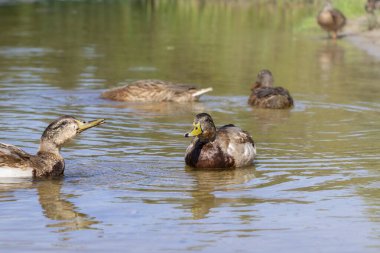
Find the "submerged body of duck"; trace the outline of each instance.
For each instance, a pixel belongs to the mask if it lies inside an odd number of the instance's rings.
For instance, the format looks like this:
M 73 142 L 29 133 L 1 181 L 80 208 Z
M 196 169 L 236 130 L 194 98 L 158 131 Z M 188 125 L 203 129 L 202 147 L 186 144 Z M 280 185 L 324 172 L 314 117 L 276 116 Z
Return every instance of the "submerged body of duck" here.
M 294 103 L 292 98 L 288 90 L 282 87 L 273 87 L 274 80 L 272 74 L 269 70 L 264 69 L 259 72 L 257 76 L 257 79 L 252 89 L 251 88 L 252 92 L 248 99 L 248 103 L 253 106 L 258 108 L 277 109 L 285 109 L 293 107 Z
M 108 90 L 104 91 L 100 97 L 104 98 L 117 101 L 142 102 L 185 102 L 196 101 L 205 93 L 212 91 L 212 88 L 201 89 L 197 89 L 196 87 L 183 84 L 179 84 L 157 80 L 140 80 L 128 84 L 124 86 L 115 88 Z
M 64 160 L 59 151 L 62 145 L 80 133 L 90 128 L 98 125 L 104 122 L 104 119 L 95 120 L 87 123 L 78 120 L 71 116 L 63 116 L 52 122 L 45 130 L 42 135 L 39 149 L 36 155 L 32 155 L 12 145 L 0 143 L 0 177 L 32 177 L 36 178 L 45 177 L 55 177 L 63 175 L 65 165 Z
M 217 129 L 210 115 L 206 113 L 201 113 L 196 116 L 193 124 L 194 128 L 191 132 L 186 134 L 185 137 L 194 137 L 191 143 L 186 150 L 185 161 L 187 165 L 197 168 L 229 168 L 242 167 L 251 165 L 256 155 L 256 147 L 249 133 L 233 125 L 226 125 Z

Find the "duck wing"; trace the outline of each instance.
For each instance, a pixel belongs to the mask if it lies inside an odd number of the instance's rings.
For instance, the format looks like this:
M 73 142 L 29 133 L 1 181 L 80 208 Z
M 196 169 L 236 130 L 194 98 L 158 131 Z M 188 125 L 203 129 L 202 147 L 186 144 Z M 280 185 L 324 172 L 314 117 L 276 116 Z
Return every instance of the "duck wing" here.
M 231 124 L 222 127 L 218 129 L 217 141 L 222 150 L 224 150 L 227 155 L 233 158 L 235 167 L 240 167 L 244 166 L 251 165 L 256 155 L 256 147 L 254 142 L 252 138 L 249 133 Z
M 290 96 L 290 95 L 288 91 L 282 87 L 264 87 L 255 90 L 255 94 L 257 98 L 261 98 L 278 95 L 285 96 Z
M 255 90 L 249 99 L 249 103 L 255 106 L 257 106 L 263 108 L 270 108 L 274 109 L 289 108 L 293 106 L 294 104 L 293 100 L 290 94 L 287 89 L 285 89 L 282 87 L 262 87 L 264 88 L 259 88 Z
M 197 99 L 201 95 L 207 92 L 212 90 L 212 88 L 203 89 L 199 90 L 194 86 L 169 82 L 158 80 L 149 80 L 139 80 L 128 84 L 124 86 L 108 90 L 102 93 L 102 97 L 105 98 L 118 101 L 124 101 L 157 102 L 174 101 L 179 102 L 192 101 Z
M 346 23 L 346 18 L 342 12 L 340 10 L 336 9 L 332 9 L 331 11 L 330 9 L 330 13 L 332 17 L 334 25 L 336 30 L 341 29 Z
M 1 143 L 0 144 L 0 167 L 24 168 L 26 168 L 30 167 L 30 161 L 31 155 L 20 149 L 15 146 L 7 144 Z

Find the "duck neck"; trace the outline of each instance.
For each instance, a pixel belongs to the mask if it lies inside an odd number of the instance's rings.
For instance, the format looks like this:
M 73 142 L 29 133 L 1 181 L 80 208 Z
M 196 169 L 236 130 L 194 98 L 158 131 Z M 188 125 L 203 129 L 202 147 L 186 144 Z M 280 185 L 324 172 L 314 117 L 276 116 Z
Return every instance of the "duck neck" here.
M 41 139 L 41 141 L 39 149 L 37 154 L 39 155 L 48 153 L 60 157 L 60 147 L 53 143 L 54 142 L 43 140 L 45 139 Z
M 216 129 L 214 126 L 210 128 L 203 131 L 202 135 L 200 136 L 199 137 L 200 142 L 205 143 L 214 141 L 216 138 Z

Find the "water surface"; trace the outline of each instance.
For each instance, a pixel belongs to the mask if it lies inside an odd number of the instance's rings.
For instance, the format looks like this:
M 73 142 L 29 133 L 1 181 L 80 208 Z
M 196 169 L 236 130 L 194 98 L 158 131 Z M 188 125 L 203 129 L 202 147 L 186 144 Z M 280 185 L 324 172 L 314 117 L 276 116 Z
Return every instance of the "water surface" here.
M 269 1 L 39 1 L 0 5 L 0 122 L 1 142 L 14 144 L 31 153 L 36 152 L 40 136 L 49 122 L 62 115 L 69 114 L 86 120 L 105 116 L 108 124 L 89 130 L 61 150 L 66 162 L 65 178 L 58 180 L 0 180 L 0 246 L 8 252 L 76 251 L 85 252 L 123 251 L 148 252 L 380 252 L 380 185 L 379 181 L 380 123 L 380 63 L 344 40 L 333 43 L 327 41 L 323 32 L 312 34 L 299 33 L 297 28 L 304 18 L 315 14 L 314 6 L 298 3 L 277 5 Z M 200 112 L 210 112 L 217 125 L 233 123 L 250 132 L 257 143 L 259 157 L 251 167 L 234 170 L 214 171 L 198 171 L 185 166 L 183 158 L 189 140 L 182 135 L 190 130 L 194 114 Z M 126 80 L 136 80 L 143 78 L 154 78 L 194 84 L 200 87 L 214 87 L 214 91 L 193 104 L 156 104 L 120 103 L 99 99 L 99 93 Z M 278 85 L 286 86 L 294 96 L 296 107 L 289 111 L 256 110 L 247 106 L 247 99 L 257 72 L 263 68 L 271 69 Z

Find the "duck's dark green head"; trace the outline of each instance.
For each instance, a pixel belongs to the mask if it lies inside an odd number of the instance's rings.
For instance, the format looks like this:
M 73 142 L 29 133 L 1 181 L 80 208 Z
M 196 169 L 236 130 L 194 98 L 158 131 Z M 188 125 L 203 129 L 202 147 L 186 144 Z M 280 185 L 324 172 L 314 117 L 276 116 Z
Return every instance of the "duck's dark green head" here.
M 78 120 L 72 116 L 67 116 L 67 115 L 59 118 L 51 123 L 45 130 L 42 135 L 41 140 L 41 144 L 43 142 L 52 144 L 58 147 L 62 146 L 66 142 L 73 138 L 78 134 L 88 129 L 104 123 L 104 119 L 100 119 L 88 122 Z
M 274 79 L 272 74 L 269 70 L 265 69 L 264 69 L 260 71 L 257 76 L 255 88 L 262 87 L 273 87 L 273 85 Z
M 190 132 L 185 134 L 185 137 L 197 137 L 201 140 L 207 141 L 211 141 L 215 139 L 216 132 L 216 128 L 213 121 L 212 117 L 209 114 L 205 113 L 201 113 L 196 115 L 193 123 L 194 129 Z

